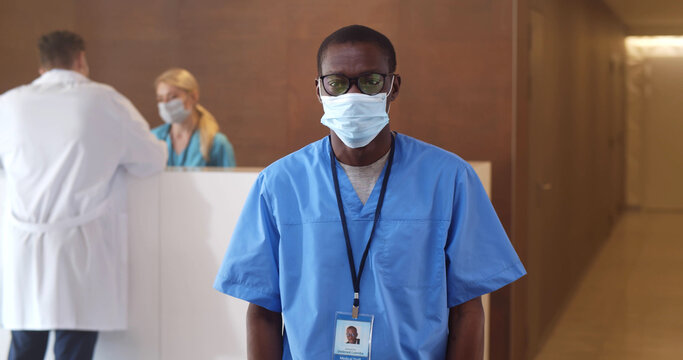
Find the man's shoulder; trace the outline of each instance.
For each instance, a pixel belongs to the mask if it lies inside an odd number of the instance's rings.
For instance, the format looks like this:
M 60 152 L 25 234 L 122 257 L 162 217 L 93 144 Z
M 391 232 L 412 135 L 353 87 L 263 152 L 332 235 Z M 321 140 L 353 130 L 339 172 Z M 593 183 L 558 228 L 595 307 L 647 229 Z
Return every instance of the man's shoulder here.
M 90 82 L 83 84 L 85 85 L 102 92 L 112 94 L 118 96 L 124 96 L 119 92 L 112 86 L 108 84 L 103 83 L 94 81 L 90 81 Z
M 397 141 L 402 152 L 405 158 L 412 162 L 421 163 L 438 164 L 440 168 L 462 169 L 470 166 L 465 160 L 458 155 L 454 153 L 437 146 L 404 134 L 397 134 Z
M 320 161 L 324 159 L 324 155 L 330 153 L 325 151 L 325 147 L 328 142 L 327 137 L 309 144 L 300 149 L 277 160 L 265 168 L 262 172 L 262 176 L 272 178 L 276 178 L 284 176 L 294 176 L 304 173 L 308 173 L 320 165 Z
M 324 145 L 328 143 L 327 137 L 326 137 L 309 144 L 300 149 L 285 156 L 277 160 L 267 167 L 264 171 L 273 172 L 279 172 L 287 169 L 308 167 L 313 163 L 319 161 L 322 154 Z
M 54 83 L 42 83 L 35 81 L 30 83 L 21 85 L 11 89 L 0 95 L 0 97 L 9 100 L 26 95 L 30 96 L 32 94 L 48 94 L 52 92 L 56 94 L 61 94 L 62 90 L 53 87 Z M 71 87 L 77 91 L 84 91 L 96 96 L 105 96 L 116 99 L 127 101 L 127 99 L 113 87 L 110 85 L 90 80 L 83 82 L 79 82 L 76 87 Z
M 24 84 L 10 89 L 0 94 L 0 102 L 5 101 L 7 101 L 18 95 L 19 95 L 24 92 L 29 88 L 30 84 Z
M 83 89 L 94 94 L 94 95 L 107 97 L 113 99 L 117 101 L 124 102 L 128 103 L 130 101 L 125 96 L 118 91 L 112 86 L 107 84 L 94 81 L 88 81 L 80 85 Z
M 137 110 L 133 103 L 124 95 L 118 91 L 112 86 L 107 84 L 94 81 L 80 82 L 76 90 L 81 96 L 83 103 L 96 102 L 101 109 L 107 109 L 107 111 L 122 112 L 120 113 L 128 114 L 137 112 Z

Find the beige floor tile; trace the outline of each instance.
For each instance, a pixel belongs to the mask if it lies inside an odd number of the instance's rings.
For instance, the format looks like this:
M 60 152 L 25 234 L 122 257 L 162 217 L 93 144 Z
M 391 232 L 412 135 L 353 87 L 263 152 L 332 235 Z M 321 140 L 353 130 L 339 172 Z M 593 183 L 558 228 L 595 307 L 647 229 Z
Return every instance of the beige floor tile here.
M 630 212 L 624 215 L 591 266 L 547 341 L 537 356 L 536 360 L 560 360 L 569 359 L 594 360 L 630 359 L 683 360 L 683 213 L 664 213 Z

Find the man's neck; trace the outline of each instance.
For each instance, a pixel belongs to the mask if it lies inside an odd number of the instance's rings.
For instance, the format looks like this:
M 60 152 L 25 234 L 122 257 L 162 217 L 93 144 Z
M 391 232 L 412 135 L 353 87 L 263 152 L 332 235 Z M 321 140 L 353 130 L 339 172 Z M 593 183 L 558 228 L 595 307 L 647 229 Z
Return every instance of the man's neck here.
M 342 163 L 353 166 L 367 166 L 377 161 L 389 151 L 391 146 L 391 131 L 388 124 L 369 144 L 364 147 L 358 148 L 353 148 L 347 147 L 332 131 L 331 136 L 331 143 L 336 159 Z
M 41 75 L 52 70 L 64 70 L 76 72 L 88 78 L 88 74 L 83 71 L 82 69 L 74 67 L 68 67 L 70 68 L 64 67 L 48 67 L 50 68 L 41 67 L 39 70 L 39 74 Z

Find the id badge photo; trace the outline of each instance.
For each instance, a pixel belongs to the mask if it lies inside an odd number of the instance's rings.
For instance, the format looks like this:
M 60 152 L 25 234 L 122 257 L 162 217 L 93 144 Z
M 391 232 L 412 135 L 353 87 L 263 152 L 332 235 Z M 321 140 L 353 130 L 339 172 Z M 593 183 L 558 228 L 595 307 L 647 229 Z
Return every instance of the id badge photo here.
M 337 312 L 335 323 L 333 360 L 369 360 L 371 357 L 372 333 L 374 319 L 374 315 L 360 314 L 355 320 L 351 313 L 345 313 Z

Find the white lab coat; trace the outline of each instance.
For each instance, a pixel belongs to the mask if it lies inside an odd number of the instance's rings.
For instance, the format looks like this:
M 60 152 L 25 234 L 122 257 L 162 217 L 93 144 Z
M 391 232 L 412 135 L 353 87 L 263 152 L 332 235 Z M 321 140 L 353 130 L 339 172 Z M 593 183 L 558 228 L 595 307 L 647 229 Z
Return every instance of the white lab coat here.
M 18 87 L 0 96 L 0 161 L 5 171 L 8 195 L 2 237 L 2 326 L 14 330 L 74 329 L 85 330 L 119 330 L 127 327 L 127 220 L 125 210 L 125 175 L 147 176 L 160 172 L 165 166 L 167 155 L 166 145 L 152 135 L 146 122 L 130 101 L 109 86 L 94 82 L 74 71 L 55 69 L 45 73 L 29 85 Z

